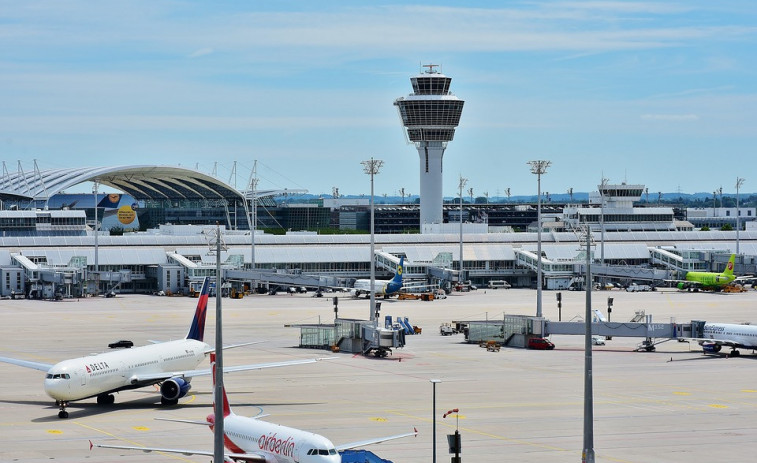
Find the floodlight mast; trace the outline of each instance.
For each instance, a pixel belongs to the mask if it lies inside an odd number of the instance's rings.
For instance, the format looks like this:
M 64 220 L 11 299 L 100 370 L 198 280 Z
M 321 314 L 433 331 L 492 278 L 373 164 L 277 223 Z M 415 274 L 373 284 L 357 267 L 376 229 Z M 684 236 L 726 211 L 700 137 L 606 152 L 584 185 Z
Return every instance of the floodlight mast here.
M 459 283 L 462 284 L 464 279 L 463 268 L 463 262 L 464 264 L 463 255 L 463 201 L 462 192 L 468 179 L 460 176 L 459 181 L 460 214 L 459 221 L 460 226 L 460 230 L 459 257 Z
M 383 160 L 375 160 L 372 156 L 370 160 L 361 161 L 365 173 L 370 175 L 371 190 L 370 193 L 370 258 L 369 262 L 370 268 L 370 289 L 369 293 L 370 301 L 370 320 L 377 323 L 377 316 L 375 312 L 375 267 L 374 263 L 375 257 L 374 219 L 374 176 L 378 174 L 383 164 Z
M 551 161 L 545 160 L 535 160 L 526 162 L 531 166 L 531 173 L 537 175 L 537 308 L 536 317 L 542 317 L 542 264 L 541 241 L 542 220 L 541 217 L 541 175 L 546 173 L 547 168 L 551 165 Z
M 215 355 L 214 418 L 214 461 L 224 461 L 224 441 L 225 433 L 224 429 L 223 396 L 224 383 L 223 374 L 223 348 L 222 325 L 222 282 L 221 259 L 221 244 L 222 237 L 219 223 L 217 221 L 216 226 L 216 273 L 215 296 L 216 300 Z
M 736 198 L 736 254 L 740 254 L 740 248 L 739 244 L 740 244 L 739 238 L 740 228 L 740 217 L 739 200 L 739 196 L 740 188 L 743 184 L 745 180 L 744 178 L 737 177 L 736 188 L 736 193 L 737 191 Z

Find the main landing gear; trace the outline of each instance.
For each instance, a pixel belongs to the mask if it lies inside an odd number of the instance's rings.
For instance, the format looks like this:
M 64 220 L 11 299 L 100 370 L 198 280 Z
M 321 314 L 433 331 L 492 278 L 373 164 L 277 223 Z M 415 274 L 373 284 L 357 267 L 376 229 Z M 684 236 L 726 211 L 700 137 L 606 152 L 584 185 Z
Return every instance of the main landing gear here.
M 101 394 L 97 396 L 97 403 L 100 405 L 109 405 L 114 403 L 115 402 L 115 398 L 113 394 Z

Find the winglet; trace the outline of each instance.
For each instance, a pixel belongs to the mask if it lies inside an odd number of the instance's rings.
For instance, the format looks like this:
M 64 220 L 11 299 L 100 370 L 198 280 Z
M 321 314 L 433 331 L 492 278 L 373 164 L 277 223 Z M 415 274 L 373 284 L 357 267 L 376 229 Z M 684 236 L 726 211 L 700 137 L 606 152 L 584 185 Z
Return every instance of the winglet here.
M 223 411 L 224 418 L 232 414 L 230 407 L 229 401 L 224 387 L 222 389 Z M 213 389 L 215 393 L 216 379 L 216 357 L 214 352 L 210 354 L 210 362 L 212 373 L 212 379 Z M 213 407 L 215 410 L 215 395 L 214 397 Z
M 206 315 L 209 290 L 209 277 L 206 277 L 204 281 L 194 317 L 186 338 L 188 339 L 192 339 L 203 342 Z
M 92 450 L 93 446 L 93 444 L 91 440 L 89 440 L 89 447 L 90 451 Z

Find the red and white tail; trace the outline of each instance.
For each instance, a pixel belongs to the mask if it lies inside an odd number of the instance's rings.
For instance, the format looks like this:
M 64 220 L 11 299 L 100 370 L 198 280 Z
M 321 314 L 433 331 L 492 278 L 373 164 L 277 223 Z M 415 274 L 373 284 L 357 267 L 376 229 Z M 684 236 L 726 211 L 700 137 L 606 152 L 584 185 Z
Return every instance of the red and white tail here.
M 224 386 L 222 389 L 223 411 L 224 418 L 232 415 L 227 395 Z M 216 378 L 216 360 L 215 353 L 211 351 L 210 356 L 210 363 L 212 372 L 212 376 L 213 390 L 215 394 Z M 214 394 L 213 406 L 215 410 L 215 402 L 216 398 Z

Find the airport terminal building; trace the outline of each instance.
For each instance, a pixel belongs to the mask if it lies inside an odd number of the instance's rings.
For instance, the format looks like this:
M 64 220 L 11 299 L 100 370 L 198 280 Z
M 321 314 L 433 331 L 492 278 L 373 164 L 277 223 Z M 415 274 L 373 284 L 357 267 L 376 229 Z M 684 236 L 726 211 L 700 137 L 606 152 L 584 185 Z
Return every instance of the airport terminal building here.
M 295 284 L 301 278 L 304 286 L 314 287 L 312 276 L 330 277 L 340 285 L 369 275 L 372 264 L 380 277 L 392 275 L 401 256 L 407 261 L 405 276 L 445 288 L 462 281 L 485 285 L 494 280 L 520 287 L 536 286 L 538 232 L 487 232 L 487 227 L 468 226 L 463 234 L 443 232 L 430 234 L 386 233 L 376 234 L 376 254 L 370 257 L 370 239 L 368 234 L 321 234 L 306 232 L 277 235 L 244 229 L 255 209 L 250 204 L 251 193 L 238 191 L 212 177 L 188 169 L 145 166 L 42 171 L 25 180 L 3 177 L 0 182 L 4 205 L 15 204 L 16 210 L 0 210 L 0 295 L 51 298 L 115 291 L 144 293 L 159 291 L 185 293 L 207 275 L 216 275 L 214 248 L 216 227 L 207 223 L 221 222 L 223 250 L 221 258 L 224 277 L 248 289 L 253 285 Z M 754 274 L 757 257 L 757 230 L 725 231 L 679 231 L 672 226 L 674 215 L 670 209 L 656 208 L 649 227 L 618 226 L 617 219 L 636 222 L 631 204 L 613 204 L 608 201 L 604 206 L 617 220 L 600 237 L 596 229 L 598 207 L 569 208 L 563 217 L 584 217 L 576 225 L 561 229 L 545 227 L 541 234 L 543 283 L 546 289 L 569 289 L 583 275 L 587 242 L 581 223 L 593 230 L 588 241 L 595 264 L 593 270 L 619 282 L 654 281 L 679 276 L 690 270 L 722 270 L 730 254 L 739 250 L 735 272 Z M 142 204 L 160 202 L 178 206 L 183 202 L 197 206 L 183 208 L 195 213 L 196 225 L 165 224 L 145 230 L 139 221 Z M 96 191 L 73 200 L 57 193 L 86 180 L 123 192 L 107 194 Z M 217 218 L 217 205 L 222 205 L 223 220 Z M 103 232 L 109 219 L 117 224 Z M 460 248 L 464 267 L 460 273 Z M 34 207 L 19 208 L 25 201 Z

